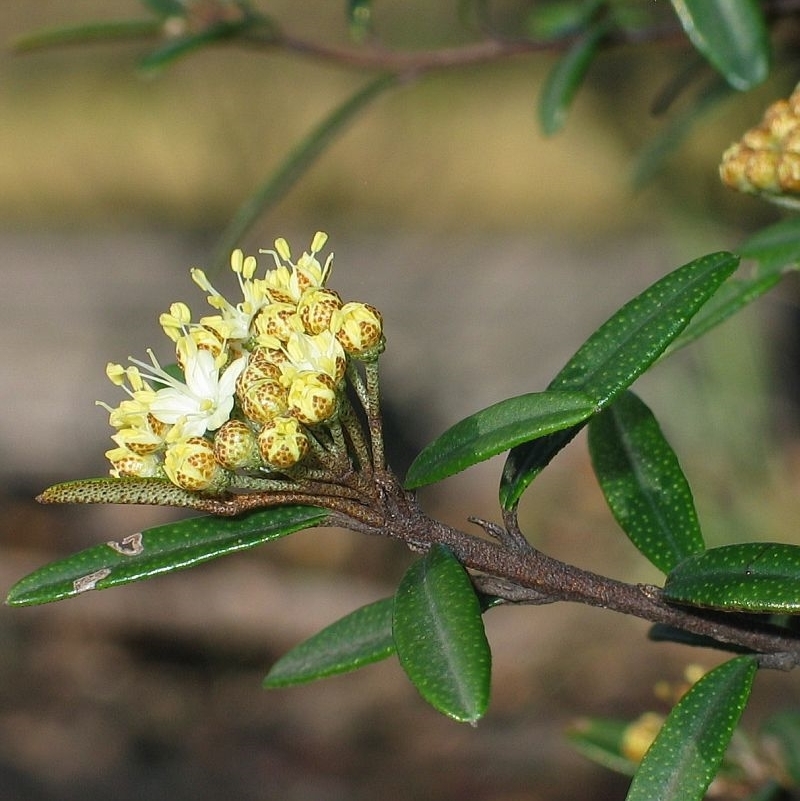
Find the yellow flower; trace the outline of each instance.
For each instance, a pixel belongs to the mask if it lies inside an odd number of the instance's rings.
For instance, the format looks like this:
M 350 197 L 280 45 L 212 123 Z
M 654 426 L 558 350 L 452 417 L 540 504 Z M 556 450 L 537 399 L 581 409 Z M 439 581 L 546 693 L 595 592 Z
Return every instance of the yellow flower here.
M 105 456 L 111 462 L 112 468 L 110 472 L 114 478 L 135 477 L 149 478 L 156 477 L 163 477 L 164 473 L 160 461 L 154 454 L 137 454 L 124 447 L 117 447 L 106 452 Z
M 335 384 L 339 383 L 343 377 L 346 369 L 346 356 L 341 344 L 331 331 L 327 330 L 315 335 L 310 335 L 299 333 L 293 334 L 285 345 L 284 349 L 290 364 L 281 366 L 283 373 L 293 380 L 295 374 L 304 372 L 319 373 L 324 373 L 332 378 Z
M 273 300 L 297 304 L 306 290 L 324 287 L 332 266 L 333 254 L 329 255 L 323 266 L 315 256 L 324 248 L 328 237 L 324 232 L 317 232 L 313 238 L 309 252 L 304 252 L 295 264 L 291 259 L 291 250 L 286 240 L 282 238 L 275 240 L 275 251 L 265 250 L 259 251 L 271 255 L 277 268 L 268 272 L 265 277 L 266 288 Z

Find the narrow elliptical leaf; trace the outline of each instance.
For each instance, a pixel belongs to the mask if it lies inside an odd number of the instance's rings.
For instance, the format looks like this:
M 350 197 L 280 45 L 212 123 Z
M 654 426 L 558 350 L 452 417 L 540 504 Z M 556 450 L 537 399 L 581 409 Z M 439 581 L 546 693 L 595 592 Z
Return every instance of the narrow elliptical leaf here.
M 590 396 L 600 411 L 608 405 L 640 375 L 656 361 L 668 346 L 686 326 L 691 318 L 713 295 L 738 266 L 738 257 L 725 251 L 704 256 L 679 268 L 658 281 L 626 304 L 590 336 L 548 386 L 548 391 L 577 391 Z M 513 448 L 506 462 L 500 488 L 500 501 L 504 509 L 513 509 L 526 488 L 549 462 L 580 430 L 581 424 L 577 426 Z
M 739 249 L 739 253 L 743 258 L 757 260 L 760 264 L 761 270 L 759 274 L 766 272 L 779 272 L 785 269 L 797 268 L 800 263 L 800 217 L 791 216 L 759 231 L 746 240 Z
M 563 127 L 574 98 L 584 79 L 591 63 L 598 51 L 603 38 L 609 30 L 609 25 L 603 21 L 592 25 L 579 37 L 559 60 L 547 76 L 540 95 L 538 113 L 540 125 L 545 135 L 555 134 Z
M 749 697 L 757 668 L 756 657 L 741 656 L 724 663 L 701 678 L 682 698 L 672 710 L 655 740 L 643 759 L 631 785 L 626 801 L 700 801 L 717 772 L 733 733 Z
M 607 502 L 616 520 L 639 551 L 661 571 L 667 573 L 686 557 L 703 551 L 705 547 L 690 488 L 674 452 L 665 438 L 653 414 L 637 396 L 628 391 L 623 393 L 616 401 L 589 423 L 589 447 L 595 472 Z
M 395 652 L 392 625 L 394 598 L 390 597 L 361 607 L 298 645 L 283 656 L 273 666 L 262 683 L 265 688 L 278 688 L 307 682 L 321 678 L 351 671 L 389 657 Z
M 514 397 L 497 403 L 460 421 L 423 449 L 409 468 L 405 482 L 406 488 L 415 488 L 438 481 L 505 451 L 518 444 L 570 427 L 587 419 L 595 410 L 595 405 L 591 398 L 577 392 L 540 392 Z
M 672 0 L 672 4 L 688 37 L 696 48 L 728 82 L 735 89 L 745 91 L 762 82 L 768 75 L 771 57 L 769 33 L 763 11 L 756 0 Z
M 459 721 L 474 723 L 482 717 L 488 705 L 490 688 L 491 656 L 481 616 L 481 606 L 468 574 L 448 549 L 434 544 L 427 554 L 411 566 L 403 577 L 395 597 L 393 621 L 393 634 L 398 657 L 403 668 L 424 699 L 439 711 Z
M 329 512 L 318 508 L 302 506 L 281 506 L 258 511 L 234 518 L 208 516 L 192 518 L 144 530 L 116 541 L 98 545 L 38 569 L 15 584 L 8 594 L 7 603 L 14 606 L 41 604 L 68 598 L 89 590 L 102 589 L 143 579 L 185 568 L 231 553 L 249 548 L 313 526 L 323 525 Z
M 678 564 L 666 578 L 663 597 L 669 602 L 728 611 L 768 612 L 796 614 L 800 612 L 800 546 L 781 543 L 750 542 L 714 548 L 687 558 Z

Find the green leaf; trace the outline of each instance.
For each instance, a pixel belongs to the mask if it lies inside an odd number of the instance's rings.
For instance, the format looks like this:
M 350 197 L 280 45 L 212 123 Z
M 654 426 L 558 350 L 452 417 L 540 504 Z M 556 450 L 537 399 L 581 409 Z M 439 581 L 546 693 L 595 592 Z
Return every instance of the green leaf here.
M 605 4 L 606 0 L 562 0 L 554 3 L 537 3 L 531 10 L 526 20 L 525 26 L 528 34 L 535 39 L 543 41 L 554 40 L 573 35 L 588 25 L 599 10 Z
M 782 278 L 780 272 L 747 279 L 732 279 L 723 284 L 715 296 L 701 309 L 684 330 L 671 344 L 664 354 L 665 357 L 696 340 L 727 320 L 739 311 L 765 294 L 780 282 Z
M 673 642 L 694 647 L 707 648 L 741 654 L 753 654 L 753 650 L 745 647 L 719 641 L 709 636 L 692 633 L 666 624 L 655 624 L 648 630 L 648 638 L 655 642 Z
M 800 217 L 792 216 L 761 230 L 749 238 L 739 249 L 739 253 L 743 258 L 754 259 L 760 263 L 762 276 L 765 272 L 779 272 L 787 268 L 797 268 L 800 263 Z
M 662 572 L 667 573 L 686 557 L 703 551 L 705 547 L 690 488 L 676 456 L 648 407 L 633 393 L 625 392 L 609 407 L 589 423 L 589 444 L 594 470 L 608 504 L 617 522 L 640 552 Z
M 548 390 L 581 392 L 591 397 L 600 411 L 608 405 L 656 360 L 686 326 L 691 318 L 708 300 L 738 265 L 738 257 L 725 251 L 704 256 L 679 268 L 658 281 L 625 305 L 590 336 L 548 386 Z M 509 453 L 500 487 L 500 500 L 504 509 L 514 508 L 526 488 L 553 457 L 581 428 L 577 426 L 569 431 L 555 433 L 543 439 L 517 446 Z
M 176 16 L 185 16 L 187 12 L 186 6 L 179 0 L 141 0 L 142 4 L 158 15 L 163 17 Z
M 782 773 L 790 779 L 793 785 L 800 785 L 800 713 L 796 710 L 783 710 L 773 715 L 765 721 L 760 731 L 760 738 L 764 744 L 764 749 L 772 759 L 777 761 Z
M 657 737 L 643 759 L 631 785 L 626 801 L 700 801 L 718 770 L 729 742 L 749 697 L 757 668 L 756 658 L 749 656 L 741 656 L 724 663 L 701 678 L 682 698 L 669 715 Z
M 273 665 L 263 682 L 265 688 L 285 687 L 351 671 L 386 658 L 395 653 L 392 625 L 394 598 L 390 597 L 364 606 L 327 627 L 288 652 Z
M 568 111 L 594 57 L 598 51 L 602 40 L 608 32 L 609 26 L 605 21 L 593 25 L 579 37 L 559 60 L 546 78 L 540 95 L 538 114 L 541 127 L 545 135 L 552 135 L 561 129 L 565 123 Z
M 600 718 L 586 718 L 580 720 L 568 730 L 567 735 L 572 746 L 583 755 L 604 767 L 629 776 L 634 775 L 638 764 L 623 754 L 622 748 L 626 732 L 631 725 L 630 721 Z
M 353 39 L 358 42 L 364 41 L 370 34 L 372 27 L 372 0 L 347 0 L 347 15 L 350 34 Z
M 263 33 L 274 32 L 274 27 L 269 19 L 255 14 L 246 14 L 240 18 L 215 22 L 198 31 L 168 39 L 166 43 L 139 60 L 139 69 L 146 73 L 151 73 L 159 71 L 178 59 L 188 55 L 201 48 L 218 43 L 242 35 L 247 32 L 258 29 Z
M 246 549 L 309 527 L 323 525 L 328 515 L 325 510 L 303 506 L 284 506 L 261 510 L 231 519 L 208 516 L 192 518 L 148 529 L 116 541 L 98 545 L 38 569 L 15 584 L 9 593 L 7 603 L 13 606 L 40 604 L 68 598 L 89 590 L 106 588 L 193 566 L 227 554 Z
M 714 81 L 699 92 L 687 107 L 674 114 L 658 133 L 649 139 L 636 155 L 632 171 L 632 184 L 635 189 L 640 189 L 651 181 L 687 138 L 694 127 L 701 122 L 731 94 L 732 90 L 723 80 L 719 79 Z
M 83 23 L 78 25 L 47 28 L 21 35 L 13 40 L 12 45 L 13 49 L 19 52 L 25 52 L 52 47 L 77 44 L 79 45 L 100 42 L 150 38 L 161 32 L 161 20 L 129 20 Z
M 800 611 L 800 546 L 790 544 L 750 542 L 714 548 L 687 558 L 674 568 L 667 578 L 664 589 L 664 599 L 668 602 L 727 611 L 768 612 L 796 614 Z
M 593 401 L 583 394 L 574 392 L 541 392 L 518 396 L 497 403 L 460 421 L 423 449 L 409 468 L 405 483 L 406 488 L 415 488 L 438 481 L 507 450 L 516 445 L 574 425 L 588 418 L 596 410 Z
M 768 76 L 771 56 L 769 34 L 763 12 L 756 0 L 672 0 L 672 4 L 688 37 L 696 48 L 735 89 L 744 91 L 762 82 Z
M 221 269 L 228 261 L 232 250 L 237 246 L 244 235 L 263 213 L 283 198 L 325 150 L 372 101 L 401 80 L 400 75 L 386 74 L 379 76 L 338 106 L 291 151 L 278 168 L 245 202 L 238 210 L 217 244 L 213 263 Z
M 401 665 L 424 699 L 439 711 L 459 721 L 474 723 L 482 717 L 488 705 L 490 688 L 491 656 L 481 616 L 481 607 L 468 574 L 448 549 L 435 543 L 424 557 L 410 567 L 399 584 L 394 603 L 393 630 L 395 645 Z

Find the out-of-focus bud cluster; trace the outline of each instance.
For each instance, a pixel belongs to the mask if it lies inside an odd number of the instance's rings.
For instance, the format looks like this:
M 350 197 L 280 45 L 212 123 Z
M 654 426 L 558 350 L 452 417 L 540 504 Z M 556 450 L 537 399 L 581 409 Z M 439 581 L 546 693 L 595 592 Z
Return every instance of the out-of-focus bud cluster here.
M 130 367 L 109 363 L 106 373 L 113 383 L 124 388 L 129 397 L 114 408 L 101 403 L 109 412 L 116 447 L 107 453 L 115 477 L 164 477 L 188 491 L 219 492 L 227 486 L 234 471 L 275 472 L 290 470 L 310 452 L 310 430 L 335 419 L 344 388 L 347 360 L 375 361 L 384 348 L 381 314 L 367 303 L 343 302 L 337 293 L 325 287 L 332 265 L 332 254 L 322 265 L 316 257 L 327 241 L 327 234 L 317 232 L 308 251 L 294 263 L 288 243 L 278 238 L 274 251 L 263 251 L 272 257 L 275 267 L 256 279 L 257 259 L 234 250 L 230 264 L 238 279 L 244 300 L 234 305 L 214 288 L 201 269 L 191 270 L 194 281 L 208 294 L 208 303 L 218 312 L 193 322 L 188 305 L 178 302 L 159 318 L 162 328 L 175 344 L 177 366 L 163 369 L 150 351 L 150 364 L 132 358 Z
M 785 205 L 796 205 L 800 199 L 800 85 L 789 98 L 776 101 L 768 107 L 759 125 L 747 131 L 740 140 L 725 151 L 719 168 L 722 181 L 728 186 L 742 192 L 761 195 L 774 202 Z

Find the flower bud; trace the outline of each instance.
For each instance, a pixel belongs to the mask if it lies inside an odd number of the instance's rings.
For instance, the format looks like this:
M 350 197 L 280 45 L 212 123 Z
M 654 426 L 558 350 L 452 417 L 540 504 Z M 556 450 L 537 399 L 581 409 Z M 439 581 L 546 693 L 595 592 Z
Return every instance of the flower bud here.
M 213 444 L 215 460 L 224 468 L 228 470 L 247 469 L 257 468 L 260 464 L 259 451 L 256 436 L 250 427 L 241 420 L 234 419 L 226 421 L 214 434 Z
M 347 354 L 356 357 L 361 357 L 382 344 L 382 317 L 377 309 L 367 304 L 350 302 L 334 313 L 332 321 L 332 329 Z
M 253 320 L 252 326 L 256 336 L 271 336 L 276 338 L 281 342 L 286 342 L 293 332 L 301 330 L 302 324 L 297 314 L 297 308 L 295 304 L 291 303 L 275 302 L 265 306 L 260 310 Z
M 276 379 L 269 378 L 256 381 L 251 384 L 241 393 L 237 395 L 242 412 L 251 421 L 258 424 L 266 423 L 274 417 L 284 413 L 287 407 L 287 389 Z
M 288 406 L 288 413 L 305 425 L 315 425 L 331 418 L 336 411 L 337 403 L 336 382 L 326 373 L 300 372 L 294 379 L 289 389 L 287 402 Z
M 110 472 L 112 476 L 117 478 L 136 477 L 144 478 L 163 477 L 163 472 L 160 461 L 154 454 L 138 454 L 124 447 L 117 447 L 106 452 L 105 456 L 111 462 L 112 468 Z
M 297 310 L 305 332 L 312 335 L 318 334 L 330 328 L 334 312 L 342 307 L 342 301 L 337 293 L 328 289 L 310 289 L 303 294 L 298 303 Z
M 227 472 L 216 462 L 213 444 L 203 437 L 194 436 L 174 443 L 167 448 L 164 464 L 164 470 L 168 478 L 179 487 L 191 491 L 221 490 L 227 485 Z
M 265 463 L 274 469 L 285 470 L 291 468 L 303 459 L 309 448 L 308 436 L 298 421 L 291 417 L 277 417 L 265 424 L 258 436 L 258 445 L 261 456 Z

